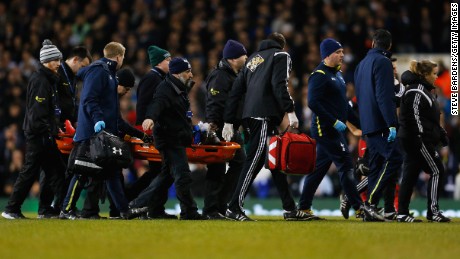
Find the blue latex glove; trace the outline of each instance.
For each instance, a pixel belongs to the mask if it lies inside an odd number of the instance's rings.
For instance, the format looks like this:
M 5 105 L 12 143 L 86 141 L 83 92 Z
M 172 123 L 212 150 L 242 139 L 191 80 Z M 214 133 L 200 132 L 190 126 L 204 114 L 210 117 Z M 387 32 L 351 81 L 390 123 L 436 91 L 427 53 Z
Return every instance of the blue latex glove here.
M 105 122 L 103 121 L 98 121 L 94 126 L 94 131 L 97 133 L 101 131 L 101 130 L 105 128 Z
M 338 120 L 334 123 L 333 127 L 338 131 L 341 132 L 345 131 L 346 127 L 346 125 L 342 122 Z
M 396 128 L 394 127 L 390 127 L 389 130 L 389 134 L 387 140 L 389 142 L 393 142 L 395 140 L 396 136 Z

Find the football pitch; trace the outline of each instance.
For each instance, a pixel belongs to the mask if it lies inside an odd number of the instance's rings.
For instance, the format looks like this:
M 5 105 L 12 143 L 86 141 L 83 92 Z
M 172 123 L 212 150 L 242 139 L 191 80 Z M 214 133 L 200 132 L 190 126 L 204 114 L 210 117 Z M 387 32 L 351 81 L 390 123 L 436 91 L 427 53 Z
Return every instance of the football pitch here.
M 327 220 L 318 221 L 288 222 L 279 217 L 267 216 L 255 216 L 256 222 L 212 221 L 148 220 L 60 220 L 56 219 L 46 220 L 31 219 L 25 220 L 10 220 L 0 219 L 0 258 L 456 258 L 460 253 L 460 219 L 456 218 L 450 223 L 429 223 L 424 219 L 424 223 L 365 222 L 355 219 L 346 220 L 340 217 L 327 217 Z M 25 215 L 32 218 L 34 214 Z

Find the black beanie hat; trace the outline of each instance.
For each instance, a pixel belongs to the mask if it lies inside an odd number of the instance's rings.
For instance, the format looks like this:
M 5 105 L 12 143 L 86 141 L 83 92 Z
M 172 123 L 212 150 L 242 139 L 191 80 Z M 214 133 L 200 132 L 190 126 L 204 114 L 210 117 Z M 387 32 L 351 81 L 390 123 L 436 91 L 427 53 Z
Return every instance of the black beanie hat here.
M 247 52 L 245 48 L 240 42 L 233 40 L 229 39 L 231 40 L 228 40 L 224 47 L 223 54 L 223 58 L 228 59 L 233 59 L 238 58 L 244 55 L 247 55 Z
M 131 69 L 125 68 L 123 69 L 122 69 L 117 72 L 118 84 L 122 86 L 127 88 L 131 88 L 134 87 L 135 81 L 135 77 Z
M 178 57 L 176 57 L 172 59 L 169 64 L 169 72 L 172 74 L 178 74 L 191 69 L 191 66 L 187 59 Z

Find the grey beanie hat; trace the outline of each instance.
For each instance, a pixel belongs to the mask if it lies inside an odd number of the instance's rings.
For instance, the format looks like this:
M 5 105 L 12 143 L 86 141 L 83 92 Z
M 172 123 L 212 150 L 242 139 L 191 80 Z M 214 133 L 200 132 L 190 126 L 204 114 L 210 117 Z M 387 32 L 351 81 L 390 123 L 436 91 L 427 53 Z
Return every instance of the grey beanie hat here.
M 59 50 L 55 45 L 52 45 L 52 43 L 49 39 L 45 39 L 42 45 L 44 45 L 43 46 L 40 51 L 40 61 L 43 65 L 43 63 L 47 63 L 51 61 L 56 60 L 62 59 L 62 54 Z

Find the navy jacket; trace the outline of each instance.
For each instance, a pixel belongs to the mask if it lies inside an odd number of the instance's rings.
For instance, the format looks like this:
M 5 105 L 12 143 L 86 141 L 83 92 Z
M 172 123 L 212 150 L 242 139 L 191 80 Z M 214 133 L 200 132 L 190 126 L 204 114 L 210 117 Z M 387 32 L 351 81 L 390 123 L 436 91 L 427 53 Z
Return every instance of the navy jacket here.
M 146 114 L 148 107 L 152 100 L 157 87 L 164 79 L 166 75 L 160 68 L 154 67 L 151 71 L 144 76 L 139 83 L 137 90 L 136 118 L 136 125 L 141 125 L 146 118 Z
M 391 53 L 382 49 L 375 48 L 370 50 L 366 56 L 358 65 L 354 73 L 355 88 L 358 104 L 360 108 L 360 116 L 361 128 L 364 135 L 369 134 L 383 132 L 387 131 L 389 127 L 397 127 L 396 107 L 394 99 L 395 98 L 393 69 L 390 58 Z
M 328 67 L 322 62 L 312 73 L 308 81 L 308 106 L 313 111 L 312 126 L 312 136 L 319 137 L 340 134 L 333 126 L 338 119 L 344 123 L 348 120 L 356 126 L 359 127 L 358 119 L 354 114 L 351 107 L 348 103 L 346 96 L 346 85 L 341 73 L 337 68 Z
M 163 149 L 166 146 L 190 146 L 192 143 L 192 130 L 190 104 L 186 87 L 182 82 L 170 74 L 167 74 L 165 79 L 157 88 L 152 102 L 146 114 L 146 118 L 152 119 L 154 122 L 154 127 L 153 134 L 155 141 L 155 147 L 159 150 Z
M 99 121 L 105 121 L 105 131 L 117 135 L 118 133 L 119 104 L 117 91 L 118 81 L 116 77 L 116 70 L 117 62 L 102 57 L 100 60 L 93 62 L 90 66 L 80 69 L 77 75 L 83 82 L 83 87 L 81 92 L 79 109 L 78 114 L 78 121 L 74 141 L 79 142 L 89 139 L 94 133 L 94 125 Z
M 269 118 L 276 124 L 280 124 L 285 114 L 294 111 L 294 103 L 287 89 L 289 77 L 292 64 L 290 56 L 287 52 L 283 51 L 280 45 L 276 42 L 272 40 L 263 40 L 259 46 L 259 50 L 250 56 L 245 66 L 238 76 L 233 84 L 232 89 L 229 95 L 224 115 L 224 121 L 228 123 L 233 123 L 237 122 L 238 116 L 238 105 L 242 97 L 246 94 L 243 111 L 242 119 L 254 117 L 265 118 Z

